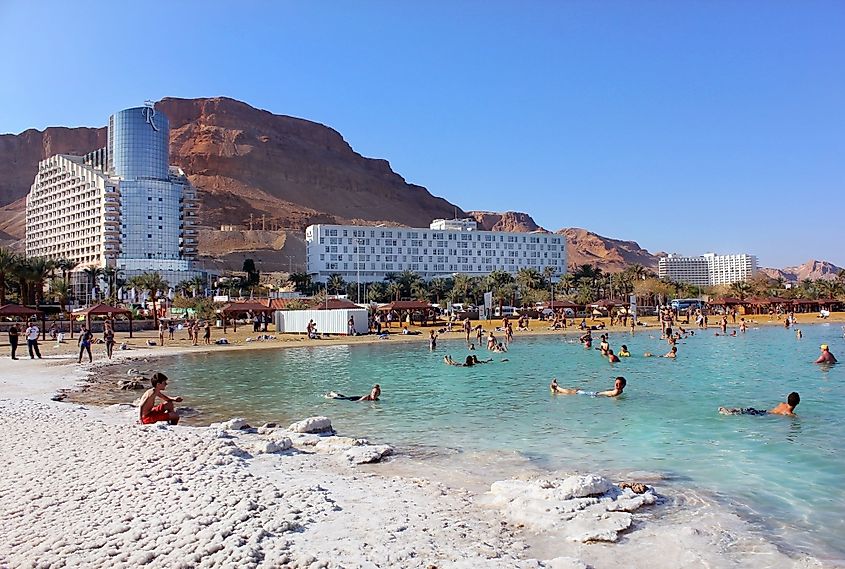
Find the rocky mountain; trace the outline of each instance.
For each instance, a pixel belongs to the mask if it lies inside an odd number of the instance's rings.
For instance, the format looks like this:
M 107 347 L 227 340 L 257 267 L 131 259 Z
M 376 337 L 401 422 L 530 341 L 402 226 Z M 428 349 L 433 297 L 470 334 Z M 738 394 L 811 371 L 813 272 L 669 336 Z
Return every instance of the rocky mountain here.
M 271 113 L 232 99 L 220 97 L 193 99 L 166 98 L 157 103 L 157 110 L 168 116 L 171 126 L 171 162 L 181 167 L 200 192 L 200 253 L 208 264 L 221 269 L 240 269 L 244 257 L 253 257 L 263 271 L 304 269 L 303 228 L 311 223 L 349 223 L 427 226 L 433 218 L 473 217 L 481 230 L 526 231 L 542 230 L 527 212 L 463 211 L 455 205 L 428 192 L 425 187 L 407 183 L 385 160 L 366 158 L 355 152 L 337 131 L 316 122 Z M 106 129 L 51 127 L 41 131 L 31 129 L 16 135 L 0 135 L 0 245 L 20 247 L 24 232 L 25 199 L 34 178 L 38 161 L 56 153 L 81 154 L 106 145 Z M 594 264 L 606 271 L 617 271 L 636 263 L 656 271 L 658 256 L 641 248 L 636 242 L 607 238 L 577 227 L 557 231 L 568 239 L 568 265 Z M 813 261 L 783 270 L 784 279 L 833 278 L 840 268 L 823 261 Z
M 821 279 L 829 280 L 837 278 L 839 272 L 844 269 L 826 261 L 814 260 L 810 260 L 803 264 L 782 269 L 770 268 L 763 268 L 759 270 L 774 279 L 782 278 L 787 281 L 792 282 L 799 282 L 805 279 L 810 279 L 814 280 Z
M 526 213 L 509 211 L 501 213 L 482 211 L 468 211 L 468 215 L 478 223 L 478 228 L 482 230 L 493 231 L 528 232 L 539 230 L 545 231 L 542 227 L 538 226 L 531 216 Z
M 318 123 L 268 112 L 228 98 L 177 99 L 166 98 L 157 103 L 157 110 L 168 116 L 171 126 L 171 162 L 181 167 L 199 190 L 201 224 L 211 228 L 227 223 L 247 230 L 251 214 L 254 221 L 253 229 L 274 229 L 287 228 L 299 231 L 313 222 L 336 223 L 353 222 L 427 225 L 434 218 L 467 214 L 446 200 L 431 195 L 424 187 L 408 183 L 391 169 L 387 160 L 366 158 L 355 152 L 337 131 Z M 17 240 L 23 237 L 24 227 L 18 212 L 22 211 L 39 160 L 57 153 L 81 154 L 106 145 L 106 128 L 49 128 L 43 131 L 29 130 L 17 135 L 0 135 L 0 231 Z
M 625 241 L 604 237 L 581 228 L 566 228 L 555 232 L 565 236 L 567 240 L 568 262 L 569 266 L 588 264 L 600 267 L 605 272 L 621 271 L 627 266 L 633 264 L 639 264 L 649 269 L 656 271 L 659 257 L 666 254 L 662 253 L 653 254 L 642 248 L 635 241 Z

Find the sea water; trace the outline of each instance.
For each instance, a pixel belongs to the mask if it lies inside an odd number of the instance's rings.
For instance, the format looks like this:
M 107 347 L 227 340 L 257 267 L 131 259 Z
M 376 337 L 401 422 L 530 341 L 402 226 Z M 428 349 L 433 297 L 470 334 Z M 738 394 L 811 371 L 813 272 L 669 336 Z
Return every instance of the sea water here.
M 328 415 L 339 433 L 409 447 L 422 444 L 463 451 L 516 452 L 551 470 L 614 472 L 638 470 L 658 473 L 675 482 L 719 496 L 784 547 L 828 558 L 845 559 L 845 491 L 845 396 L 845 363 L 830 367 L 812 364 L 824 342 L 845 360 L 845 342 L 840 325 L 805 326 L 803 339 L 797 339 L 794 331 L 775 326 L 755 328 L 735 337 L 715 336 L 712 329 L 679 342 L 677 360 L 642 356 L 647 351 L 660 355 L 669 350 L 656 329 L 610 335 L 613 350 L 626 343 L 633 356 L 611 365 L 594 350 L 585 350 L 572 335 L 517 337 L 507 353 L 470 352 L 457 334 L 439 339 L 436 351 L 429 351 L 428 342 L 322 346 L 181 356 L 162 362 L 171 380 L 169 388 L 202 412 L 202 421 L 241 416 L 255 422 L 274 421 L 282 425 L 312 415 Z M 718 406 L 772 408 L 793 390 L 802 395 L 796 416 L 720 416 Z M 548 385 L 553 376 L 562 386 L 594 391 L 610 389 L 619 374 L 629 381 L 621 398 L 551 395 Z M 374 403 L 331 400 L 323 396 L 332 389 L 347 395 L 366 395 L 375 382 L 382 386 L 382 400 Z M 444 365 L 445 353 L 462 362 L 469 352 L 494 362 L 469 368 Z

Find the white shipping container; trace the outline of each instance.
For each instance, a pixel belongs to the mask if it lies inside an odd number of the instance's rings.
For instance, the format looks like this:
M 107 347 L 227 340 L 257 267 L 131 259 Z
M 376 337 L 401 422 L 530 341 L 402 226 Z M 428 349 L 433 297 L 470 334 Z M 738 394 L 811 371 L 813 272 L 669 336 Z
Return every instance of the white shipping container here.
M 364 309 L 336 309 L 332 310 L 304 310 L 276 311 L 274 316 L 277 333 L 306 333 L 307 326 L 310 320 L 313 320 L 317 327 L 318 334 L 348 334 L 348 321 L 351 316 L 354 320 L 354 329 L 357 334 L 368 334 L 368 311 Z

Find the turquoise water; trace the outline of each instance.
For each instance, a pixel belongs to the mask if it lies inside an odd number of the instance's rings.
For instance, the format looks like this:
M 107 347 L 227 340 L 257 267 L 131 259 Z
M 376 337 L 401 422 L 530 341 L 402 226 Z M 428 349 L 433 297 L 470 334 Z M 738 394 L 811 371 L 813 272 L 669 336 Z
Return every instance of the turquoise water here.
M 664 354 L 668 348 L 655 332 L 610 335 L 614 350 L 626 343 L 634 356 L 612 365 L 574 342 L 572 336 L 518 337 L 507 355 L 476 351 L 481 360 L 493 356 L 496 362 L 467 369 L 443 365 L 444 353 L 462 360 L 468 353 L 462 340 L 440 340 L 436 352 L 429 352 L 427 342 L 314 347 L 180 356 L 167 361 L 163 370 L 172 378 L 170 390 L 181 395 L 207 419 L 241 415 L 255 422 L 273 421 L 283 424 L 312 415 L 329 415 L 339 433 L 402 445 L 428 444 L 464 450 L 518 451 L 550 469 L 616 472 L 639 470 L 662 473 L 678 484 L 702 489 L 724 499 L 784 547 L 835 559 L 845 559 L 845 493 L 845 432 L 844 363 L 827 369 L 813 364 L 820 342 L 831 344 L 831 351 L 845 361 L 845 342 L 839 325 L 805 326 L 803 339 L 797 340 L 793 331 L 774 326 L 751 330 L 735 338 L 713 336 L 712 330 L 679 343 L 679 359 L 642 358 L 643 351 Z M 794 390 L 802 395 L 796 418 L 718 415 L 719 405 L 771 408 Z M 551 395 L 547 386 L 554 375 L 561 385 L 593 390 L 610 389 L 616 374 L 629 379 L 624 395 L 617 399 Z M 321 395 L 332 389 L 348 395 L 365 394 L 376 381 L 383 387 L 382 401 L 376 403 L 327 400 Z

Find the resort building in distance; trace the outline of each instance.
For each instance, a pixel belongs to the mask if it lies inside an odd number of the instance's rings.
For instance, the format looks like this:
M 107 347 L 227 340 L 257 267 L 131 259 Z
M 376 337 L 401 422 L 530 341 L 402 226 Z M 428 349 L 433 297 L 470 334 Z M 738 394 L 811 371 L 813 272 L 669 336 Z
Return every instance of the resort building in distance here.
M 436 219 L 426 228 L 316 224 L 307 227 L 305 235 L 307 272 L 315 282 L 326 282 L 332 274 L 339 274 L 349 281 L 358 279 L 362 282 L 380 281 L 389 273 L 413 271 L 426 280 L 438 277 L 450 277 L 457 273 L 472 275 L 485 275 L 496 270 L 503 270 L 513 274 L 524 268 L 533 268 L 542 273 L 549 267 L 556 278 L 565 273 L 567 264 L 565 238 L 560 235 L 542 232 L 525 233 L 478 230 L 476 222 L 468 219 L 452 220 Z
M 747 254 L 719 255 L 712 253 L 707 253 L 701 256 L 689 257 L 670 254 L 659 259 L 658 272 L 659 278 L 702 286 L 729 284 L 747 280 L 757 272 L 757 261 L 755 256 Z
M 75 298 L 84 302 L 90 298 L 90 285 L 83 272 L 85 268 L 115 267 L 123 280 L 147 272 L 157 272 L 172 285 L 204 273 L 196 265 L 197 233 L 193 226 L 197 207 L 196 192 L 180 169 L 169 165 L 169 123 L 167 117 L 157 112 L 152 104 L 120 111 L 109 118 L 107 147 L 95 150 L 83 156 L 56 155 L 41 161 L 33 184 L 26 200 L 26 256 L 39 256 L 54 260 L 65 259 L 78 263 L 71 275 Z

